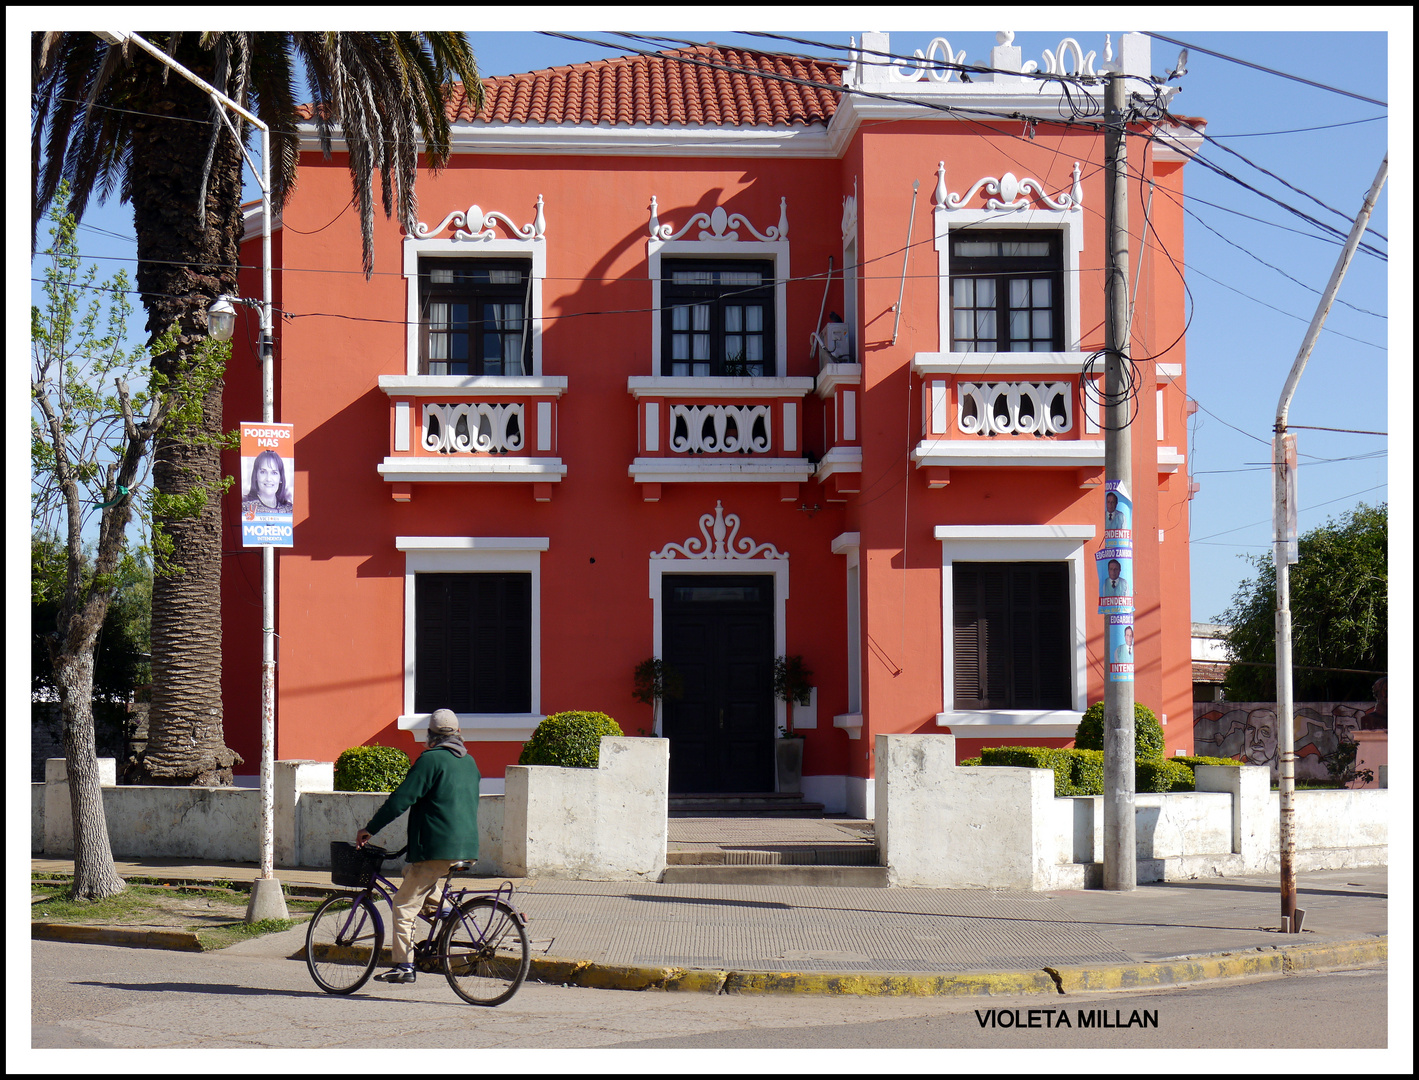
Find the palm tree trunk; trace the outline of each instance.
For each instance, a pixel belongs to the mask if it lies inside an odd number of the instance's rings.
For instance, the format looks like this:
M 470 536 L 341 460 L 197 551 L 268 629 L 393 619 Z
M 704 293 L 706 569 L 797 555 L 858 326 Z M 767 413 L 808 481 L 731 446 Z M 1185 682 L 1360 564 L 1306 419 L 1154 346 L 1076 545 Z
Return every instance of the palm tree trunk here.
M 219 381 L 204 403 L 201 442 L 162 440 L 155 455 L 154 484 L 160 496 L 183 496 L 202 486 L 210 493 L 201 509 L 190 516 L 159 518 L 172 543 L 167 567 L 155 575 L 152 597 L 152 697 L 149 718 L 149 741 L 139 773 L 142 782 L 212 786 L 232 783 L 232 766 L 243 759 L 225 746 L 221 689 L 221 612 L 220 589 L 223 531 L 219 484 L 221 479 L 222 385 Z M 181 329 L 177 351 L 154 361 L 155 370 L 171 375 L 179 360 L 206 337 L 206 309 L 219 293 L 236 293 L 236 271 L 241 233 L 241 156 L 229 134 L 219 141 L 203 207 L 196 206 L 213 118 L 207 98 L 186 80 L 173 76 L 153 111 L 169 118 L 135 117 L 130 177 L 138 253 L 137 281 L 149 314 L 148 331 L 155 336 L 176 321 Z M 192 47 L 182 51 L 179 60 L 203 78 L 212 78 L 210 52 Z

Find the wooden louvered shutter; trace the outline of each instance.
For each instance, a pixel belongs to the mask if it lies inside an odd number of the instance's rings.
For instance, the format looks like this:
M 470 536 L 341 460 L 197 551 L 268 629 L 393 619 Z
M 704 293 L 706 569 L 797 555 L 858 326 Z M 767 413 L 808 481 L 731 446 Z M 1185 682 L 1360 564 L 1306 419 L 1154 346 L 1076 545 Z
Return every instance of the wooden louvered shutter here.
M 1069 708 L 1070 702 L 1070 620 L 1067 565 L 1044 563 L 957 563 L 953 565 L 953 638 L 954 708 L 963 709 Z
M 417 574 L 415 588 L 415 709 L 421 713 L 447 707 L 459 713 L 525 713 L 531 710 L 531 576 L 527 574 Z

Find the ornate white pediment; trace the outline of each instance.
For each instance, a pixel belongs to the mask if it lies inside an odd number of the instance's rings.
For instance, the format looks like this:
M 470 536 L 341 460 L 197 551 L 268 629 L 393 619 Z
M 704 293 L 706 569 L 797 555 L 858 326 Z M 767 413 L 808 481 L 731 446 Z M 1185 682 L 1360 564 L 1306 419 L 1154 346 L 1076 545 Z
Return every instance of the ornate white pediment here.
M 525 226 L 519 227 L 507 216 L 497 211 L 485 211 L 475 204 L 465 211 L 460 210 L 449 213 L 441 223 L 432 229 L 428 229 L 422 222 L 417 223 L 413 231 L 413 236 L 418 239 L 428 239 L 436 236 L 446 229 L 450 229 L 454 239 L 497 239 L 497 231 L 493 226 L 500 222 L 514 239 L 536 240 L 544 238 L 546 226 L 542 195 L 538 194 L 534 220 Z
M 980 179 L 963 195 L 947 191 L 945 177 L 944 161 L 938 163 L 938 180 L 933 196 L 933 205 L 939 209 L 961 210 L 983 190 L 988 197 L 984 208 L 991 211 L 1006 210 L 1026 210 L 1032 208 L 1031 195 L 1048 208 L 1057 211 L 1082 210 L 1082 188 L 1079 162 L 1074 163 L 1072 188 L 1052 198 L 1039 181 L 1029 177 L 1019 178 L 1009 171 L 999 178 L 985 177 Z
M 701 515 L 699 523 L 702 537 L 691 536 L 681 543 L 669 542 L 658 552 L 651 552 L 651 559 L 737 559 L 746 560 L 761 556 L 766 559 L 788 558 L 788 552 L 780 552 L 772 543 L 756 543 L 751 537 L 738 538 L 740 520 L 737 514 L 724 514 L 721 502 L 717 500 L 714 512 Z
M 653 195 L 650 207 L 650 235 L 652 239 L 666 241 L 679 240 L 694 227 L 701 228 L 697 238 L 701 241 L 736 241 L 740 238 L 737 229 L 744 228 L 760 241 L 771 241 L 786 240 L 788 228 L 786 213 L 786 196 L 781 198 L 781 212 L 778 224 L 760 232 L 740 213 L 729 214 L 722 206 L 718 206 L 708 213 L 695 213 L 679 231 L 675 231 L 672 225 L 659 223 L 657 198 Z

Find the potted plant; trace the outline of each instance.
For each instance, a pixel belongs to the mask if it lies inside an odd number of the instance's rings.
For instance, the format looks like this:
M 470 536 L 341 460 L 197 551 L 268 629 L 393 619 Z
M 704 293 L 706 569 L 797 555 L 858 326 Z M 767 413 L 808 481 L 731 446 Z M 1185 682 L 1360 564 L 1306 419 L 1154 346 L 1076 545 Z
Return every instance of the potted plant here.
M 780 727 L 780 737 L 775 740 L 775 755 L 778 792 L 801 793 L 802 765 L 804 738 L 793 730 L 792 706 L 807 706 L 812 702 L 813 687 L 811 681 L 813 673 L 805 665 L 800 655 L 777 656 L 774 663 L 773 686 L 775 695 L 788 706 L 788 725 Z
M 675 668 L 658 657 L 649 657 L 635 668 L 633 696 L 637 700 L 653 707 L 653 725 L 649 735 L 654 736 L 660 734 L 660 701 L 665 698 L 676 700 L 683 696 L 683 679 Z

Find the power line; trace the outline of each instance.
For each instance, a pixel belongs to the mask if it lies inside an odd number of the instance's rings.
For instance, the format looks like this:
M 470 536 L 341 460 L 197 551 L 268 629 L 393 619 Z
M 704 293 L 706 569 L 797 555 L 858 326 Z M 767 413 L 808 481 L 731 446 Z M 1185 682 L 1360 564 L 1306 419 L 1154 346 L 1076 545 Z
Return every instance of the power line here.
M 1382 107 L 1388 108 L 1387 102 L 1368 97 L 1325 84 L 1296 76 L 1185 42 L 1153 32 L 1145 32 L 1149 36 L 1187 49 L 1193 50 L 1277 76 L 1356 99 Z
M 1360 491 L 1321 502 L 1302 508 L 1300 512 L 1305 512 L 1348 499 L 1387 487 L 1387 482 Z M 1268 525 L 1272 523 L 1269 518 L 1239 526 L 1219 532 L 1190 542 L 1199 543 L 1212 539 L 1217 536 L 1225 535 L 1260 525 Z

